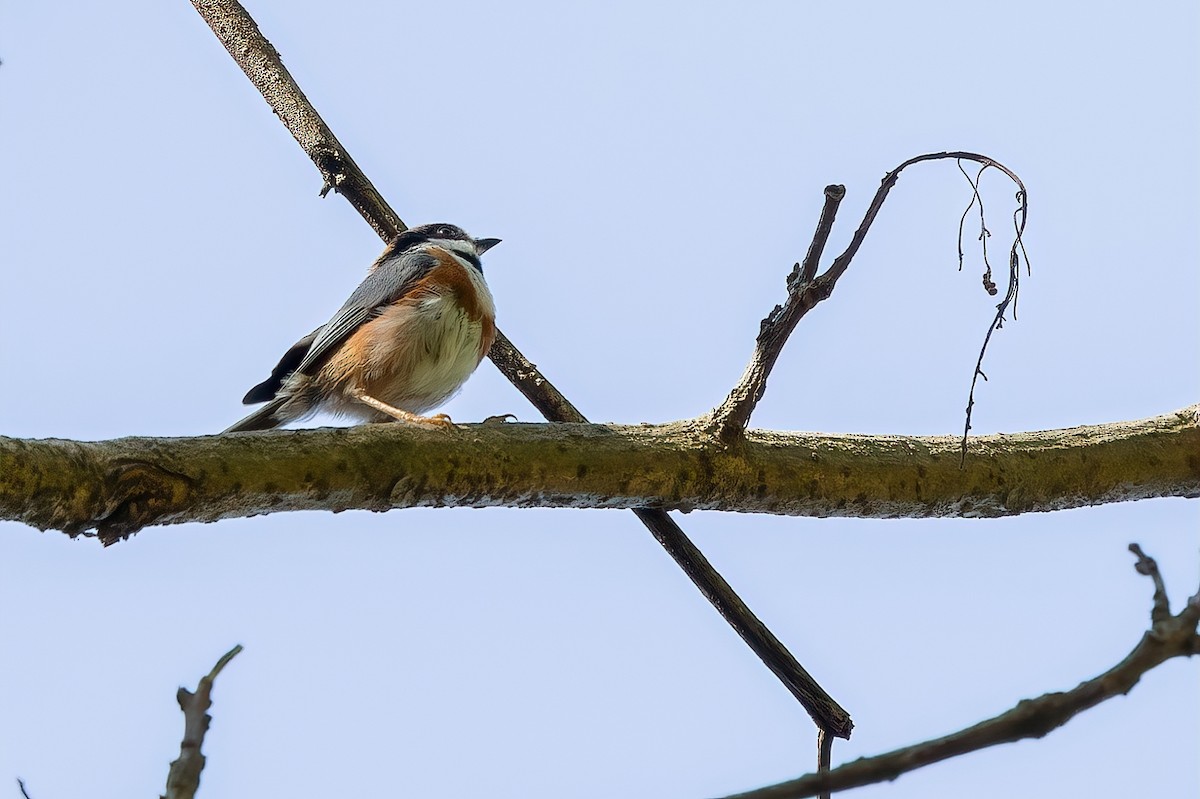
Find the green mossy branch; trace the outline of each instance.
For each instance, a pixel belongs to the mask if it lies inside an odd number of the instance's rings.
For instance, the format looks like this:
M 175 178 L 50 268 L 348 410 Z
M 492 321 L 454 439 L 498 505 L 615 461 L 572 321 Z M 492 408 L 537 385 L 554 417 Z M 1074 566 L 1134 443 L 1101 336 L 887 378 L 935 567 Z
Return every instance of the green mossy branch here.
M 839 435 L 751 430 L 742 444 L 726 445 L 705 432 L 705 420 L 638 426 L 577 424 L 486 424 L 435 432 L 388 424 L 184 438 L 128 438 L 99 442 L 0 438 L 0 518 L 76 535 L 94 530 L 108 544 L 149 525 L 243 517 L 290 510 L 377 510 L 422 506 L 491 507 L 652 508 L 868 518 L 995 517 L 1165 496 L 1200 497 L 1200 405 L 1149 419 L 1041 432 L 974 437 L 964 469 L 959 466 L 959 441 L 953 437 Z

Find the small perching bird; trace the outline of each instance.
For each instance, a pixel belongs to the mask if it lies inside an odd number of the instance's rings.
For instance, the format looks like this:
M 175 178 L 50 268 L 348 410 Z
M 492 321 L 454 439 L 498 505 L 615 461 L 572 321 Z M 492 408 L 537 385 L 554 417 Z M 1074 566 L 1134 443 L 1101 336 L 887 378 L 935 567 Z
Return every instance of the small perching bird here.
M 370 272 L 332 319 L 288 349 L 268 378 L 248 391 L 243 404 L 268 403 L 223 432 L 227 433 L 269 429 L 308 417 L 321 410 L 363 421 L 395 420 L 426 427 L 444 427 L 452 424 L 446 415 L 421 416 L 455 395 L 489 350 L 496 336 L 494 302 L 483 276 L 480 256 L 499 242 L 498 238 L 473 238 L 456 226 L 439 222 L 408 229 L 391 241 Z

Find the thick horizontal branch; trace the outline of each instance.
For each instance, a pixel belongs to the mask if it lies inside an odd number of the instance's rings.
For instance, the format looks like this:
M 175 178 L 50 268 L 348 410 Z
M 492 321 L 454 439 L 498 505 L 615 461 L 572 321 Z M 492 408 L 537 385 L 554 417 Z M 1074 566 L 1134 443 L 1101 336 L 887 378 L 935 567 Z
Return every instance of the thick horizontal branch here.
M 185 438 L 127 438 L 95 443 L 0 438 L 0 518 L 75 534 L 95 529 L 107 543 L 149 525 L 243 517 L 289 510 L 387 509 L 421 506 L 699 509 L 795 515 L 875 518 L 918 517 L 994 517 L 1156 497 L 1200 497 L 1200 405 L 1150 419 L 1042 432 L 975 437 L 964 468 L 959 465 L 959 441 L 952 437 L 839 435 L 751 430 L 740 445 L 731 448 L 704 434 L 701 420 L 660 425 L 516 424 L 471 425 L 448 431 L 427 431 L 394 424 Z

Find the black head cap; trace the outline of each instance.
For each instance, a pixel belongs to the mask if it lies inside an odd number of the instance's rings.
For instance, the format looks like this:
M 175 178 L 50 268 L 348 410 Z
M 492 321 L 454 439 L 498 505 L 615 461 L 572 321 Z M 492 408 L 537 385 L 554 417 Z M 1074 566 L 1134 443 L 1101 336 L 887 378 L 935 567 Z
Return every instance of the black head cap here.
M 420 225 L 409 229 L 399 234 L 391 244 L 393 250 L 402 250 L 435 239 L 443 239 L 469 241 L 474 241 L 464 230 L 452 224 L 446 223 L 433 223 Z
M 431 223 L 417 226 L 400 233 L 389 245 L 393 251 L 402 250 L 435 239 L 454 240 L 471 242 L 476 245 L 480 254 L 500 242 L 500 239 L 489 238 L 475 239 L 458 226 L 448 223 Z
M 385 255 L 394 254 L 430 241 L 439 239 L 444 240 L 469 242 L 473 247 L 475 253 L 468 255 L 460 251 L 460 255 L 467 257 L 479 268 L 478 257 L 501 241 L 496 238 L 485 238 L 475 239 L 457 226 L 447 223 L 432 223 L 417 226 L 400 233 L 388 246 Z

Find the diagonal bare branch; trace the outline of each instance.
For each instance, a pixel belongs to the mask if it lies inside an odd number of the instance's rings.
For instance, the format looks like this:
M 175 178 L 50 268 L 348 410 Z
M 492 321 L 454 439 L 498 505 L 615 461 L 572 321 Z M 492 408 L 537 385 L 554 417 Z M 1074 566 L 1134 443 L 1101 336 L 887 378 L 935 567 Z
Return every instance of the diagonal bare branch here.
M 315 164 L 325 180 L 324 194 L 332 187 L 348 199 L 383 239 L 388 240 L 405 226 L 362 173 L 309 102 L 247 11 L 235 0 L 192 0 L 193 5 Z M 699 572 L 707 572 L 697 584 L 716 593 L 704 593 L 774 674 L 788 674 L 785 685 L 809 685 L 809 689 L 796 696 L 803 702 L 808 694 L 825 694 L 776 638 L 759 634 L 766 629 L 707 561 L 688 563 L 677 561 L 695 580 Z M 494 364 L 549 421 L 583 423 L 586 419 L 500 331 L 488 355 Z M 686 541 L 685 533 L 659 508 L 640 508 L 637 515 L 652 531 L 673 530 L 672 537 Z M 849 718 L 828 718 L 829 727 L 849 734 Z M 824 707 L 804 705 L 815 718 L 824 712 Z
M 256 23 L 239 3 L 220 0 L 193 0 L 193 5 L 301 147 L 318 168 L 324 181 L 323 197 L 331 188 L 346 198 L 385 242 L 390 240 L 407 227 L 353 160 L 313 107 L 283 64 L 277 51 L 261 33 Z
M 715 606 L 733 628 L 754 651 L 767 647 L 771 656 L 761 658 L 768 667 L 802 705 L 816 724 L 823 739 L 831 741 L 829 735 L 848 739 L 854 726 L 851 717 L 808 673 L 766 626 L 756 617 L 692 542 L 665 512 L 638 507 L 634 512 L 708 600 Z
M 873 757 L 860 759 L 827 772 L 809 774 L 794 780 L 731 796 L 725 799 L 802 799 L 827 791 L 834 792 L 894 779 L 910 771 L 983 748 L 1024 739 L 1043 737 L 1084 711 L 1116 696 L 1127 694 L 1147 672 L 1168 660 L 1200 653 L 1200 637 L 1196 634 L 1200 619 L 1200 603 L 1194 596 L 1177 615 L 1166 614 L 1152 621 L 1151 627 L 1127 656 L 1108 671 L 1065 692 L 1056 692 L 1020 702 L 1008 711 L 955 733 Z M 1156 587 L 1154 607 L 1158 607 L 1161 582 L 1153 562 L 1141 555 L 1139 550 L 1138 572 L 1153 577 Z

